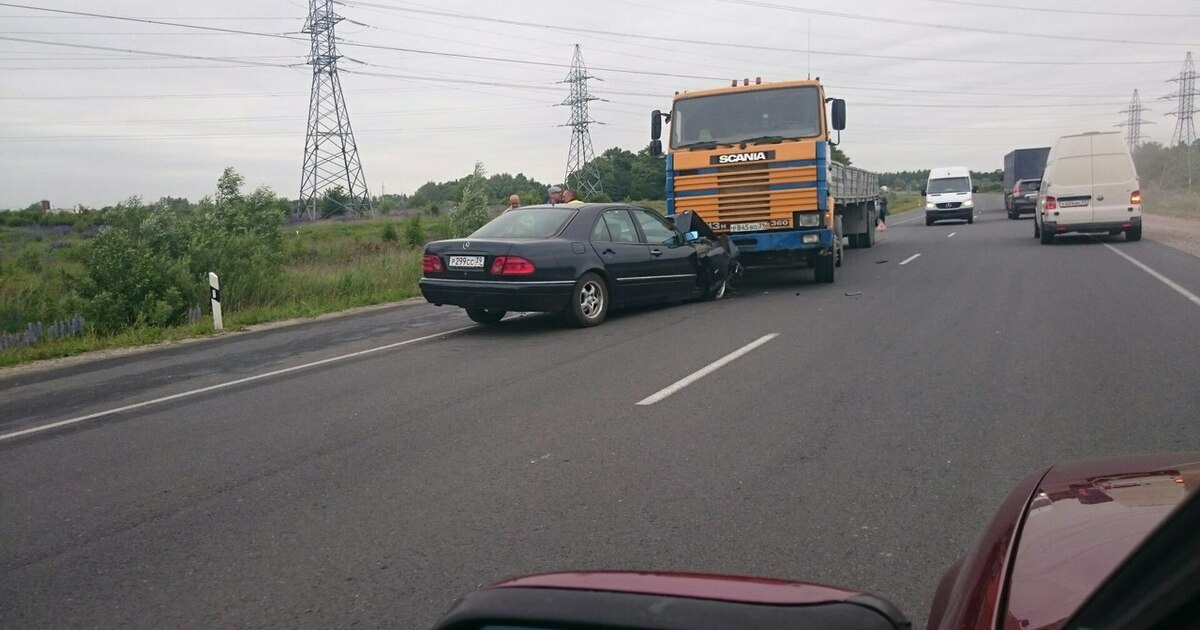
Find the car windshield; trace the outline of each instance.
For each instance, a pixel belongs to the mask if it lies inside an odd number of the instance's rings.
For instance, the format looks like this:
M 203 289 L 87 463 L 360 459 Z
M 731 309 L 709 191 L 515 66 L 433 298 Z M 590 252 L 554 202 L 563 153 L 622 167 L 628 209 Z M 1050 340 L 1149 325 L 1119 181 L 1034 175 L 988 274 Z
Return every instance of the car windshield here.
M 561 207 L 551 208 L 527 208 L 510 211 L 503 214 L 477 230 L 470 235 L 471 238 L 548 238 L 559 233 L 576 211 L 572 209 Z
M 938 194 L 968 192 L 971 190 L 970 181 L 968 177 L 953 177 L 949 178 L 940 178 L 928 180 L 927 194 Z
M 671 121 L 672 147 L 679 148 L 705 143 L 728 144 L 759 138 L 766 140 L 813 137 L 819 135 L 821 127 L 821 104 L 818 90 L 813 86 L 757 90 L 683 99 L 676 102 Z

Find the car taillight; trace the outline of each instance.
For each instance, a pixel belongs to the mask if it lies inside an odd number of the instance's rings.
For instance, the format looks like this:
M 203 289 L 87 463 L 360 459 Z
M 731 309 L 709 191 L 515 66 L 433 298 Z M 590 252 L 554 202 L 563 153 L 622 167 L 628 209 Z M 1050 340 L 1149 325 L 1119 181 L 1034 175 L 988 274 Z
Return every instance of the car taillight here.
M 440 272 L 444 270 L 439 256 L 435 254 L 425 254 L 423 258 L 423 273 L 436 272 Z
M 1057 205 L 1056 198 L 1048 195 L 1045 199 L 1045 210 L 1053 210 L 1057 209 Z
M 1131 193 L 1130 204 L 1137 205 L 1141 203 L 1141 197 L 1140 190 L 1136 190 Z
M 521 257 L 515 256 L 499 256 L 494 259 L 489 272 L 494 275 L 529 275 L 534 273 L 536 269 L 533 263 Z
M 1018 185 L 1014 187 L 1012 195 L 1017 195 L 1021 194 L 1021 189 L 1019 185 Z

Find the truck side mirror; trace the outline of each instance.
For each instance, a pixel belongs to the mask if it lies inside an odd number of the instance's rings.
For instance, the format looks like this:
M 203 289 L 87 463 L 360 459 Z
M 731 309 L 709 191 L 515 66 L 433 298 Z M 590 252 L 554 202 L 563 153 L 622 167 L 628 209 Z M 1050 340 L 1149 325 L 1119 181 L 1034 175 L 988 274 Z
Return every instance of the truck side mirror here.
M 846 116 L 845 101 L 842 99 L 833 99 L 832 104 L 832 129 L 839 131 L 846 129 Z
M 972 193 L 978 193 L 979 191 L 979 187 L 977 186 L 973 186 L 972 189 Z
M 661 138 L 662 128 L 662 114 L 660 110 L 655 110 L 652 112 L 651 125 L 651 140 L 658 140 Z
M 923 188 L 920 192 L 920 195 L 924 197 L 925 196 L 927 195 L 927 191 L 924 189 Z
M 662 145 L 661 140 L 657 139 L 651 141 L 649 147 L 649 151 L 651 156 L 662 156 Z

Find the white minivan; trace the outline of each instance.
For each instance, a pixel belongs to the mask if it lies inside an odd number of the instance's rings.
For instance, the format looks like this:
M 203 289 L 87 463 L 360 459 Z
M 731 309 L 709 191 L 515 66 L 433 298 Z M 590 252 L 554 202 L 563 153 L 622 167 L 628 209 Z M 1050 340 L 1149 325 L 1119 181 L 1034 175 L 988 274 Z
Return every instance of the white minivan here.
M 926 186 L 921 192 L 925 199 L 925 217 L 927 226 L 933 225 L 935 221 L 955 219 L 973 223 L 975 208 L 974 193 L 979 191 L 973 184 L 969 169 L 965 167 L 943 167 L 931 169 Z
M 1052 244 L 1056 235 L 1070 232 L 1124 234 L 1129 241 L 1140 240 L 1142 233 L 1141 193 L 1137 173 L 1127 144 L 1120 132 L 1090 132 L 1060 137 L 1050 151 L 1044 171 L 1035 214 L 1035 236 L 1044 244 Z

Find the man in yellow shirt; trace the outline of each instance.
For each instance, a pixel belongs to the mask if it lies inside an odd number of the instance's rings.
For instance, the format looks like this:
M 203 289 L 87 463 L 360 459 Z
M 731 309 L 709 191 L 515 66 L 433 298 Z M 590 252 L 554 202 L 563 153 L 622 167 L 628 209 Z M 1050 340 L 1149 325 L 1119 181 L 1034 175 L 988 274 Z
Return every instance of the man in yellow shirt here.
M 565 188 L 562 193 L 563 197 L 563 202 L 566 204 L 581 204 L 585 202 L 583 202 L 577 199 L 576 194 L 574 190 L 569 188 Z

